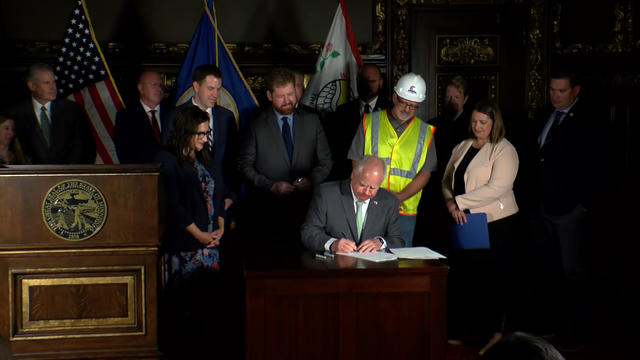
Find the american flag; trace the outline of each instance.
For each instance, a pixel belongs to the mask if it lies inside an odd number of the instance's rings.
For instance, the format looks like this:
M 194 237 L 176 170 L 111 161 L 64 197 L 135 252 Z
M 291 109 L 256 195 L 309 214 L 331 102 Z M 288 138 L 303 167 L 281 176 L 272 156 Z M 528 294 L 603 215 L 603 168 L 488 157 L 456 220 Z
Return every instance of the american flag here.
M 85 0 L 77 0 L 64 35 L 60 50 L 54 70 L 60 96 L 66 96 L 80 105 L 90 121 L 96 145 L 97 155 L 96 163 L 113 164 L 118 162 L 113 141 L 114 124 L 116 112 L 124 108 L 123 102 L 118 92 L 103 55 L 96 40 L 86 6 Z

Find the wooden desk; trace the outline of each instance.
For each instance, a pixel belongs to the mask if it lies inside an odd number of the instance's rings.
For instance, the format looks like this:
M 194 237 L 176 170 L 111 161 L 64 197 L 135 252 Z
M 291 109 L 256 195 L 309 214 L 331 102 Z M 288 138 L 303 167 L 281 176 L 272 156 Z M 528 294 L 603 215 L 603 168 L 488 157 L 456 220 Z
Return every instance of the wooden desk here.
M 276 258 L 248 259 L 245 264 L 246 296 L 246 359 L 368 359 L 444 359 L 446 338 L 445 323 L 446 274 L 449 268 L 439 261 L 403 260 L 375 263 L 339 255 L 332 259 L 319 259 L 309 252 L 298 256 Z

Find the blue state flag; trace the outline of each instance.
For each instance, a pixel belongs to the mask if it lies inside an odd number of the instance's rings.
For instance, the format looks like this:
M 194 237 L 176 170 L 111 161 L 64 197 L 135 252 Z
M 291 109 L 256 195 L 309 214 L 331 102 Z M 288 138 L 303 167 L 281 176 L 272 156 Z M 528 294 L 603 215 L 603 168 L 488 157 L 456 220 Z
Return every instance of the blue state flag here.
M 237 125 L 242 125 L 247 118 L 257 108 L 258 103 L 226 45 L 217 27 L 217 20 L 212 0 L 204 0 L 204 11 L 196 29 L 186 56 L 176 80 L 176 106 L 181 104 L 193 97 L 192 76 L 195 67 L 206 64 L 214 64 L 219 67 L 223 76 L 222 87 L 217 104 L 230 110 L 235 114 Z

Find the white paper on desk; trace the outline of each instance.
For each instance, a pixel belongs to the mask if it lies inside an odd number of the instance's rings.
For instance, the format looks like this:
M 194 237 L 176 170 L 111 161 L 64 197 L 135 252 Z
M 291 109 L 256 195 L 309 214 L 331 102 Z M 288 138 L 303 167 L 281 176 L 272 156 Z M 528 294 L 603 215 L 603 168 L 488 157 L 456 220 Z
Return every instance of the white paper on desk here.
M 389 250 L 399 258 L 404 259 L 433 259 L 446 258 L 445 256 L 426 247 L 410 247 L 406 248 L 394 248 Z
M 344 252 L 338 252 L 337 254 L 358 258 L 375 262 L 381 262 L 395 260 L 398 258 L 395 254 L 384 252 L 371 252 L 367 253 L 351 252 L 346 253 Z

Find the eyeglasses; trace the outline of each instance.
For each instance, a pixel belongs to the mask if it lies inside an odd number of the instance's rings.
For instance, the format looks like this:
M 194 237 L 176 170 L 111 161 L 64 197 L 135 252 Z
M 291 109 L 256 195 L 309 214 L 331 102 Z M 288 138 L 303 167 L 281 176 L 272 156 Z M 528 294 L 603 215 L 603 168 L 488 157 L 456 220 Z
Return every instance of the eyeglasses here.
M 195 135 L 200 139 L 208 137 L 212 134 L 212 130 L 210 128 L 208 131 L 204 132 L 195 132 L 194 135 Z
M 419 106 L 419 104 L 413 104 L 409 103 L 398 97 L 397 101 L 399 102 L 397 104 L 409 109 L 414 110 L 416 110 Z

